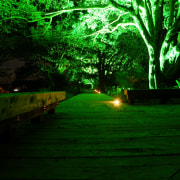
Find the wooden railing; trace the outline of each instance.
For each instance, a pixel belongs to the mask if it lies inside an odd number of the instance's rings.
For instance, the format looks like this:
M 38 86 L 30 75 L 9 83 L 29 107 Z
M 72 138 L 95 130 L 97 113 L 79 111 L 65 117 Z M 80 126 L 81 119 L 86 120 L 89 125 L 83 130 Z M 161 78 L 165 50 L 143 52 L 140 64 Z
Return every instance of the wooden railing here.
M 40 93 L 36 92 L 32 93 L 14 93 L 4 94 L 0 95 L 0 139 L 3 135 L 3 139 L 13 139 L 15 135 L 16 126 L 21 123 L 27 120 L 31 120 L 33 122 L 40 121 L 42 120 L 42 116 L 44 112 L 53 113 L 55 113 L 56 106 L 57 106 L 59 102 L 66 99 L 66 92 L 62 91 L 63 92 L 50 92 Z

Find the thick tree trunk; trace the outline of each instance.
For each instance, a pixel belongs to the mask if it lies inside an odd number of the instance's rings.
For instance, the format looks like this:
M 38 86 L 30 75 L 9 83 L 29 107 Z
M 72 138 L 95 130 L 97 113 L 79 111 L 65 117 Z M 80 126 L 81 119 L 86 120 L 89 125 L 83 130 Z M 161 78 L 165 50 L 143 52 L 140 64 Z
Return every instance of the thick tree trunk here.
M 149 61 L 149 89 L 157 89 L 157 81 L 155 69 L 156 68 L 153 60 Z
M 149 77 L 148 75 L 149 83 L 149 89 L 157 89 L 157 76 L 158 62 L 158 50 L 156 46 L 154 45 L 153 47 L 154 42 L 151 39 L 154 39 L 154 37 L 150 39 L 151 38 L 148 35 L 148 31 L 147 31 L 145 26 L 144 26 L 142 21 L 138 14 L 137 16 L 134 16 L 135 23 L 137 24 L 137 28 L 138 28 L 141 35 L 148 49 L 149 59 Z
M 148 46 L 149 58 L 149 89 L 157 89 L 157 73 L 156 75 L 157 71 L 157 67 L 158 69 L 157 64 L 159 63 L 155 62 L 159 60 L 157 58 L 159 57 L 156 57 L 155 50 L 152 46 Z
M 149 89 L 153 89 L 164 88 L 164 80 L 163 75 L 160 68 L 160 49 L 156 46 L 148 46 L 149 58 Z

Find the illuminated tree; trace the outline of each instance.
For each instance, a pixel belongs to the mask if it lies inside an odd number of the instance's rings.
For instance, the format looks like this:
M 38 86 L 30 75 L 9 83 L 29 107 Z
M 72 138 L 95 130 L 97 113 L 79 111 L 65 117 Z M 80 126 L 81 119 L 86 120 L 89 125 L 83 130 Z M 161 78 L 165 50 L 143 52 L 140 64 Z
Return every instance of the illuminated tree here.
M 148 49 L 149 55 L 149 88 L 157 88 L 158 86 L 157 84 L 162 81 L 161 71 L 163 73 L 166 62 L 171 63 L 176 63 L 179 57 L 180 53 L 178 48 L 179 44 L 178 39 L 178 32 L 180 32 L 180 2 L 175 0 L 166 1 L 162 0 L 156 0 L 148 1 L 150 0 L 138 1 L 130 1 L 125 5 L 118 3 L 113 0 L 111 0 L 111 4 L 118 9 L 122 9 L 131 14 L 134 19 L 135 23 L 141 34 L 145 42 Z
M 164 79 L 168 79 L 172 74 L 172 68 L 176 73 L 179 69 L 180 63 L 180 42 L 179 40 L 180 36 L 179 31 L 180 33 L 180 7 L 180 2 L 176 0 L 165 1 L 161 0 L 155 0 L 151 1 L 147 0 L 131 1 L 117 1 L 112 0 L 107 3 L 105 7 L 106 13 L 94 9 L 98 7 L 103 9 L 103 5 L 97 6 L 92 10 L 88 10 L 88 14 L 83 15 L 79 20 L 83 20 L 81 24 L 86 24 L 92 30 L 95 32 L 90 32 L 89 36 L 94 36 L 94 39 L 98 39 L 99 35 L 102 40 L 104 39 L 105 35 L 110 33 L 116 36 L 117 32 L 119 35 L 122 31 L 122 28 L 125 28 L 130 25 L 136 27 L 139 31 L 145 43 L 148 50 L 149 56 L 149 88 L 154 89 L 159 88 L 164 86 Z M 133 19 L 127 18 L 123 22 L 121 17 L 128 16 L 126 15 L 130 15 Z M 117 18 L 114 20 L 110 20 L 109 16 L 112 15 Z M 95 23 L 95 21 L 100 21 L 101 18 L 101 24 L 99 28 L 99 23 Z M 114 7 L 115 11 L 111 12 Z M 135 30 L 131 27 L 132 31 Z M 171 73 L 166 73 L 171 71 Z
M 3 25 L 6 21 L 10 22 L 11 26 L 3 26 L 2 31 L 11 31 L 13 26 L 18 29 L 22 26 L 18 23 L 22 22 L 28 26 L 30 23 L 34 24 L 34 31 L 32 25 L 30 28 L 34 33 L 32 38 L 36 38 L 39 36 L 35 36 L 36 32 L 41 32 L 40 34 L 48 39 L 54 30 L 56 31 L 56 37 L 60 34 L 63 39 L 69 42 L 77 39 L 74 35 L 72 38 L 72 33 L 68 34 L 66 30 L 70 31 L 70 26 L 74 24 L 73 28 L 76 35 L 79 30 L 77 24 L 76 25 L 78 19 L 80 23 L 84 23 L 84 28 L 81 27 L 82 36 L 89 38 L 94 36 L 94 40 L 100 39 L 105 40 L 113 45 L 114 40 L 127 28 L 130 28 L 133 32 L 135 27 L 138 29 L 147 47 L 149 55 L 149 88 L 152 89 L 161 87 L 161 83 L 165 77 L 168 67 L 175 67 L 179 62 L 179 58 L 180 54 L 179 50 L 180 38 L 179 31 L 180 33 L 180 4 L 179 0 L 117 0 L 100 0 L 92 1 L 88 0 L 74 1 L 66 1 L 68 0 L 61 1 L 55 0 L 57 1 L 34 0 L 30 1 L 24 0 L 18 1 L 9 0 L 7 1 L 1 2 L 0 7 L 2 7 L 1 15 L 2 19 L 0 22 Z M 78 44 L 89 43 L 81 40 L 82 41 Z M 86 26 L 88 26 L 89 31 L 86 30 Z M 55 27 L 58 23 L 61 25 Z M 58 17 L 62 17 L 59 20 Z

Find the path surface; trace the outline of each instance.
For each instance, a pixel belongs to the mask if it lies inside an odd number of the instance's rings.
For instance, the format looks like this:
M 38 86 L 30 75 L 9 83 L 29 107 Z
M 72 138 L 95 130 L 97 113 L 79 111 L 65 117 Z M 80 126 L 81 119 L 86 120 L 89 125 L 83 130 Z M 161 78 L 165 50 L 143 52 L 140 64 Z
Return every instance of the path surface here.
M 18 128 L 15 142 L 8 144 L 2 144 L 0 150 L 0 180 L 9 179 L 25 180 L 30 179 L 51 180 L 56 179 L 60 180 L 69 179 L 73 180 L 78 179 L 83 179 L 94 180 L 98 179 L 105 180 L 164 180 L 169 179 L 176 180 L 180 180 L 180 105 L 134 105 L 122 104 L 118 107 L 115 107 L 111 97 L 101 94 L 80 94 L 68 100 L 61 102 L 57 109 L 57 113 L 53 115 L 46 115 L 43 123 L 39 124 L 32 124 L 29 122 Z

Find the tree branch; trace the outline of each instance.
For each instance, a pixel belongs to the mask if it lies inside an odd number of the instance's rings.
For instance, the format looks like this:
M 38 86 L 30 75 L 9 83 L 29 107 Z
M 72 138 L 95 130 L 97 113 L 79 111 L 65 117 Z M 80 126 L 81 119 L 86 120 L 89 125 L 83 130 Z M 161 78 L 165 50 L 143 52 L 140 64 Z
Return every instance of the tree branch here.
M 128 13 L 123 13 L 125 14 L 120 14 L 117 19 L 105 26 L 104 28 L 97 31 L 89 35 L 83 37 L 87 37 L 91 36 L 96 35 L 95 38 L 96 39 L 99 34 L 101 34 L 105 33 L 103 34 L 110 33 L 114 32 L 117 28 L 121 26 L 122 27 L 125 29 L 125 26 L 132 25 L 137 26 L 133 23 L 120 23 L 115 27 L 111 29 L 113 30 L 108 30 L 110 29 L 109 26 L 114 24 L 115 23 L 119 21 L 120 17 L 127 14 Z
M 44 16 L 40 18 L 32 20 L 24 17 L 18 16 L 7 17 L 0 20 L 1 21 L 3 21 L 11 19 L 21 19 L 26 21 L 30 23 L 39 21 L 41 20 L 54 18 L 56 16 L 60 15 L 64 13 L 67 13 L 73 11 L 89 10 L 98 9 L 103 9 L 101 10 L 108 8 L 112 8 L 112 6 L 108 4 L 109 5 L 95 6 L 79 7 L 70 8 L 66 9 L 64 9 L 57 11 L 49 13 L 42 13 Z
M 43 33 L 44 36 L 47 31 L 52 22 L 52 18 L 51 18 L 44 32 Z
M 60 15 L 60 14 L 69 12 L 74 11 L 88 10 L 101 9 L 105 9 L 111 7 L 109 4 L 108 5 L 94 6 L 80 7 L 76 7 L 72 8 L 64 9 L 57 11 L 49 13 L 46 13 L 45 16 L 50 16 L 48 15 L 52 16 L 55 16 Z
M 111 3 L 115 8 L 126 11 L 134 15 L 134 9 L 132 7 L 128 7 L 120 4 L 113 0 L 110 0 Z
M 144 24 L 142 19 L 140 15 L 139 14 L 133 17 L 135 18 L 137 24 L 139 25 L 137 26 L 139 29 L 139 31 L 143 37 L 143 38 L 148 44 L 152 44 L 152 41 L 148 31 L 146 28 L 146 26 Z
M 153 35 L 154 33 L 154 26 L 152 14 L 152 11 L 149 0 L 145 0 L 144 4 L 145 2 L 145 9 L 147 17 L 147 23 L 150 34 Z
M 21 19 L 26 21 L 30 23 L 36 22 L 42 20 L 46 19 L 50 19 L 53 17 L 44 17 L 37 19 L 33 20 L 29 20 L 28 18 L 17 16 L 13 16 L 11 17 L 7 17 L 0 20 L 1 21 L 3 21 L 13 19 Z
M 133 1 L 132 0 L 132 6 L 134 10 L 136 15 L 140 14 L 139 13 L 140 8 L 139 5 L 139 0 L 135 0 L 135 2 Z M 134 5 L 133 3 L 134 2 Z
M 119 23 L 118 25 L 111 30 L 107 29 L 109 28 L 104 28 L 89 35 L 83 37 L 89 37 L 95 35 L 96 35 L 96 38 L 99 34 L 108 33 L 113 33 L 118 27 L 122 27 L 122 28 L 126 29 L 126 26 L 128 26 L 132 25 L 136 27 L 138 26 L 134 23 Z
M 161 37 L 163 26 L 162 21 L 163 23 L 163 6 L 164 0 L 159 0 L 157 6 L 156 4 L 155 19 L 155 33 L 154 37 L 156 38 L 156 42 L 155 43 L 163 43 L 159 41 L 159 37 Z M 160 44 L 159 48 L 161 45 L 163 44 Z
M 174 14 L 174 8 L 175 10 L 174 6 L 175 2 L 172 2 L 175 0 L 169 0 L 170 14 L 169 18 L 168 29 L 172 26 L 173 22 Z
M 136 22 L 139 26 L 139 31 L 143 33 L 142 35 L 143 35 L 147 42 L 148 43 L 152 43 L 151 38 L 147 29 L 146 30 L 146 26 L 145 26 L 141 17 L 138 10 L 138 12 L 135 12 L 135 10 L 132 6 L 134 5 L 131 3 L 131 7 L 124 6 L 119 4 L 113 0 L 110 0 L 110 1 L 114 7 L 119 9 L 121 10 L 128 11 L 133 16 L 136 21 Z M 138 1 L 135 2 L 138 7 L 139 7 Z M 118 27 L 123 25 L 118 24 Z M 138 27 L 136 24 L 135 26 Z M 111 33 L 111 31 L 108 32 Z M 134 23 L 132 24 L 134 25 Z
M 123 13 L 125 14 L 120 14 L 117 19 L 112 22 L 106 26 L 108 26 L 111 25 L 118 21 L 119 21 L 120 17 L 127 14 L 128 13 Z

